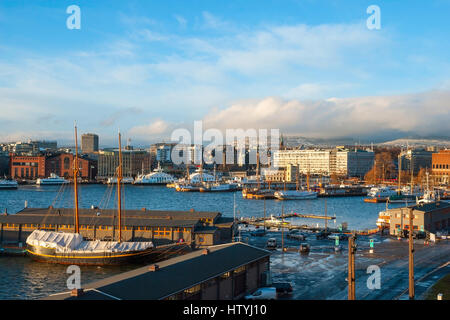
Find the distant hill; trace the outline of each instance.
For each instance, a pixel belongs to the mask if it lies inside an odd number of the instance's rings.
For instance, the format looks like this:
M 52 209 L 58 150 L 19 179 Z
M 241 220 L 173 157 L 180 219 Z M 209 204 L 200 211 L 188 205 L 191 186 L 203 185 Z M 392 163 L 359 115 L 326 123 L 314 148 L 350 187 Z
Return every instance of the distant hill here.
M 396 146 L 407 146 L 405 145 L 414 146 L 443 146 L 450 147 L 450 140 L 446 139 L 397 139 L 389 141 L 381 143 L 377 145 Z

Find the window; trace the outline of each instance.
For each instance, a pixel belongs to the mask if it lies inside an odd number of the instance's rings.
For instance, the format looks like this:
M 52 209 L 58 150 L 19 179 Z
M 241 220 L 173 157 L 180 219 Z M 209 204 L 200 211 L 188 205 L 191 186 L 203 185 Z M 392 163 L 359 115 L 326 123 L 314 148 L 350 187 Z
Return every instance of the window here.
M 197 285 L 185 290 L 185 294 L 186 293 L 190 294 L 198 292 L 201 290 L 201 285 L 199 285 L 201 284 Z
M 67 157 L 65 157 L 63 161 L 64 161 L 64 169 L 69 169 L 70 167 L 70 159 Z
M 246 266 L 242 266 L 234 270 L 235 275 L 237 273 L 245 272 L 244 271 L 246 270 Z

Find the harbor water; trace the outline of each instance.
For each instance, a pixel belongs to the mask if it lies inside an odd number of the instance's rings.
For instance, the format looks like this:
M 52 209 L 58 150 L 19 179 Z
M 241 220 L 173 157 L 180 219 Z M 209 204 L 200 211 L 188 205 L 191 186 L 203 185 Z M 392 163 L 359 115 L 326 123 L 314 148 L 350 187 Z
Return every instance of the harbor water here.
M 266 216 L 272 215 L 279 216 L 282 212 L 321 215 L 336 216 L 335 220 L 328 220 L 328 227 L 338 227 L 341 223 L 346 222 L 349 228 L 355 230 L 374 229 L 379 212 L 387 208 L 385 203 L 365 203 L 362 197 L 350 197 L 320 198 L 312 200 L 293 200 L 289 201 L 271 200 L 248 200 L 242 198 L 241 192 L 208 193 L 188 192 L 177 192 L 164 186 L 144 186 L 124 185 L 124 193 L 123 208 L 128 209 L 169 210 L 188 211 L 192 209 L 199 211 L 217 211 L 228 217 L 263 217 L 266 205 Z M 34 299 L 67 290 L 66 280 L 70 275 L 66 273 L 67 266 L 40 263 L 34 262 L 27 257 L 16 257 L 0 256 L 0 299 Z M 0 211 L 13 214 L 23 209 L 26 202 L 28 207 L 45 208 L 50 206 L 72 208 L 74 204 L 72 185 L 54 186 L 21 185 L 17 190 L 0 190 Z M 93 184 L 91 185 L 81 185 L 79 189 L 79 207 L 89 209 L 92 205 L 101 208 L 116 208 L 116 186 Z M 130 266 L 120 267 L 81 267 L 81 283 L 87 283 L 113 275 L 135 267 Z M 296 224 L 303 224 L 324 226 L 325 220 L 297 218 L 290 218 L 286 220 Z M 391 205 L 398 207 L 402 204 Z

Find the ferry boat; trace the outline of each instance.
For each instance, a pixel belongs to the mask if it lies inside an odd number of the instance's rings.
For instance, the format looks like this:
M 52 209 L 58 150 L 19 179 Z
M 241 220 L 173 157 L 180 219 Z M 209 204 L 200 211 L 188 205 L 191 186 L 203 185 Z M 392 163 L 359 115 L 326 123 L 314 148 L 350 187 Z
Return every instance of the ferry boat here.
M 146 175 L 142 174 L 137 176 L 133 183 L 133 184 L 138 185 L 166 185 L 174 182 L 175 181 L 174 177 L 169 174 L 165 173 L 158 164 L 158 168 L 154 169 L 155 170 L 151 173 Z
M 60 232 L 41 230 L 34 230 L 28 237 L 26 241 L 27 247 L 27 254 L 36 261 L 63 264 L 88 265 L 116 265 L 149 259 L 159 259 L 164 256 L 164 252 L 169 253 L 174 248 L 181 250 L 174 245 L 168 248 L 164 247 L 159 250 L 155 248 L 152 242 L 122 242 L 121 193 L 122 167 L 122 159 L 120 137 L 119 132 L 119 166 L 117 172 L 118 226 L 118 241 L 84 240 L 79 231 L 78 200 L 77 191 L 77 179 L 74 179 L 75 219 L 75 229 L 73 233 L 67 232 Z M 75 158 L 74 173 L 74 177 L 78 177 L 78 153 L 76 151 Z M 75 126 L 75 143 L 77 151 L 77 131 Z
M 274 193 L 274 195 L 277 199 L 282 200 L 303 200 L 316 199 L 318 195 L 318 193 L 313 191 L 308 191 L 287 190 L 283 191 L 278 191 Z
M 0 179 L 0 190 L 3 189 L 16 189 L 18 188 L 18 184 L 16 180 L 2 179 Z
M 40 178 L 36 180 L 36 184 L 39 185 L 55 185 L 68 184 L 69 182 L 68 180 L 64 179 L 53 173 L 51 173 L 49 178 Z

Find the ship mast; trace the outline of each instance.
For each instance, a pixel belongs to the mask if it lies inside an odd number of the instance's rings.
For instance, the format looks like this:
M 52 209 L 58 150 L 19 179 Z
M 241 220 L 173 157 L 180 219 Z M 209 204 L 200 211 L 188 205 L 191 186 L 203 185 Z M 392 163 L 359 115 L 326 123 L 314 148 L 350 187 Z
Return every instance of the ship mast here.
M 77 181 L 79 169 L 78 160 L 78 154 L 77 133 L 77 129 L 76 122 L 74 126 L 75 134 L 75 158 L 73 164 L 73 169 L 74 187 L 75 217 L 75 233 L 79 233 L 79 221 L 78 202 L 78 188 Z
M 118 203 L 118 219 L 119 237 L 118 241 L 120 244 L 121 240 L 121 233 L 122 229 L 121 220 L 121 190 L 122 170 L 122 162 L 121 141 L 121 135 L 119 131 L 119 165 L 117 169 L 117 183 Z

